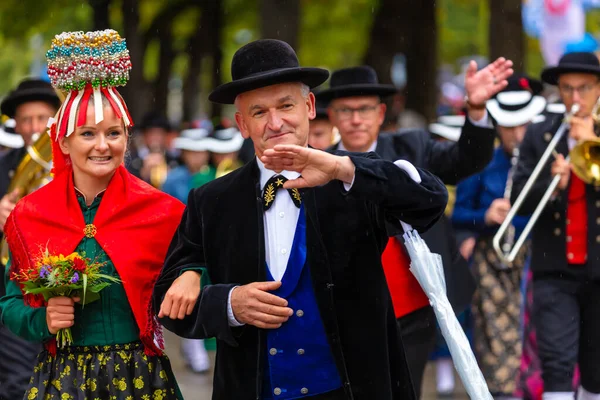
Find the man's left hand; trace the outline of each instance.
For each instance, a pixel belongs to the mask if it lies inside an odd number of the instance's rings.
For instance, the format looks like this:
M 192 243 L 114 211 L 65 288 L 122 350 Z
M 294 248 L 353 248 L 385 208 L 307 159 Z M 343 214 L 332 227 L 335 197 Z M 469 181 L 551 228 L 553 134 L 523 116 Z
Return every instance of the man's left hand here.
M 465 79 L 465 89 L 468 101 L 468 107 L 469 116 L 475 120 L 480 120 L 483 116 L 485 103 L 497 93 L 506 87 L 508 83 L 507 80 L 514 72 L 512 68 L 513 62 L 501 57 L 484 68 L 478 71 L 476 62 L 472 60 L 467 68 Z
M 167 292 L 163 300 L 158 316 L 159 318 L 168 317 L 172 319 L 183 319 L 192 313 L 200 293 L 201 274 L 195 271 L 186 271 L 179 276 L 173 283 Z
M 283 186 L 287 189 L 295 188 L 314 187 L 323 185 L 335 179 L 348 183 L 353 182 L 355 167 L 349 157 L 340 157 L 323 151 L 295 145 L 277 145 L 272 149 L 265 150 L 261 159 L 266 168 L 279 172 L 283 170 L 300 172 L 302 176 L 296 179 L 287 181 Z

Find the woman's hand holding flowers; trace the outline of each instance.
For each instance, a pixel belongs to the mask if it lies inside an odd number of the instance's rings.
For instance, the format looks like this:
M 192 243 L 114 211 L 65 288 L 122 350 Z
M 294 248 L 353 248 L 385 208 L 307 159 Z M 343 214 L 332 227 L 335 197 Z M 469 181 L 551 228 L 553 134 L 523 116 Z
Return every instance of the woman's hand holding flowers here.
M 54 297 L 49 299 L 46 309 L 46 318 L 48 329 L 51 334 L 57 334 L 59 330 L 72 327 L 74 323 L 74 303 L 79 301 L 81 299 L 61 296 L 59 297 Z

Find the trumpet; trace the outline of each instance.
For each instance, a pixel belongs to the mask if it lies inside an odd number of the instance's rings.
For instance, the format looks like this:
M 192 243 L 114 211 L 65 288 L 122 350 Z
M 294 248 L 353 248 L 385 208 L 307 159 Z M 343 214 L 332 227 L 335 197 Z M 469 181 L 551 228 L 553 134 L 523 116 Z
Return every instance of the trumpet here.
M 511 208 L 493 239 L 493 246 L 499 258 L 507 265 L 511 265 L 554 192 L 560 181 L 560 174 L 554 177 L 514 246 L 502 246 L 500 242 L 511 225 L 514 218 L 548 160 L 553 153 L 556 147 L 567 131 L 572 117 L 580 110 L 579 104 L 574 104 L 563 120 L 558 130 L 550 142 Z M 586 183 L 600 185 L 600 139 L 594 139 L 579 142 L 570 152 L 566 160 L 571 162 L 575 174 Z M 597 122 L 600 105 L 600 97 L 592 111 L 592 118 Z

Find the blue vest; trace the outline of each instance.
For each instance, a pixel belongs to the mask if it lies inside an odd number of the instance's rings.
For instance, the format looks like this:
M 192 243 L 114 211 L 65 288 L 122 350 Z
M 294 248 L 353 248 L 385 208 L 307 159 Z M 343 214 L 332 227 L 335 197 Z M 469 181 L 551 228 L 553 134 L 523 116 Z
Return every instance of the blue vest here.
M 266 366 L 264 371 L 263 392 L 263 399 L 294 399 L 328 392 L 340 388 L 342 383 L 327 338 L 318 308 L 312 285 L 309 267 L 307 262 L 306 233 L 306 224 L 304 207 L 302 205 L 294 236 L 293 245 L 281 287 L 272 293 L 288 300 L 288 305 L 295 313 L 277 330 L 267 330 Z M 267 280 L 274 280 L 267 266 Z

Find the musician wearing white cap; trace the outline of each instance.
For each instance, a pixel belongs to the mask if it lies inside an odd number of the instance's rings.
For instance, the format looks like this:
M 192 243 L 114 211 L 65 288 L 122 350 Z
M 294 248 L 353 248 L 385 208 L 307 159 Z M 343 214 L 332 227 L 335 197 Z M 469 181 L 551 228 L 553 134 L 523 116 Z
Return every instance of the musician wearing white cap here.
M 519 145 L 530 122 L 546 108 L 546 101 L 540 94 L 543 88 L 542 82 L 523 76 L 514 76 L 508 79 L 508 86 L 487 102 L 487 110 L 495 122 L 500 144 L 495 150 L 492 161 L 483 171 L 464 180 L 458 184 L 452 221 L 456 229 L 471 232 L 471 237 L 461 244 L 462 255 L 472 259 L 472 268 L 477 284 L 472 309 L 475 324 L 474 335 L 475 352 L 491 393 L 497 398 L 511 398 L 517 388 L 517 378 L 521 361 L 521 281 L 527 249 L 523 247 L 516 260 L 510 265 L 506 265 L 496 254 L 492 245 L 492 239 L 511 207 L 509 199 L 513 172 Z M 527 222 L 527 217 L 522 216 L 517 218 L 504 240 L 514 242 Z

